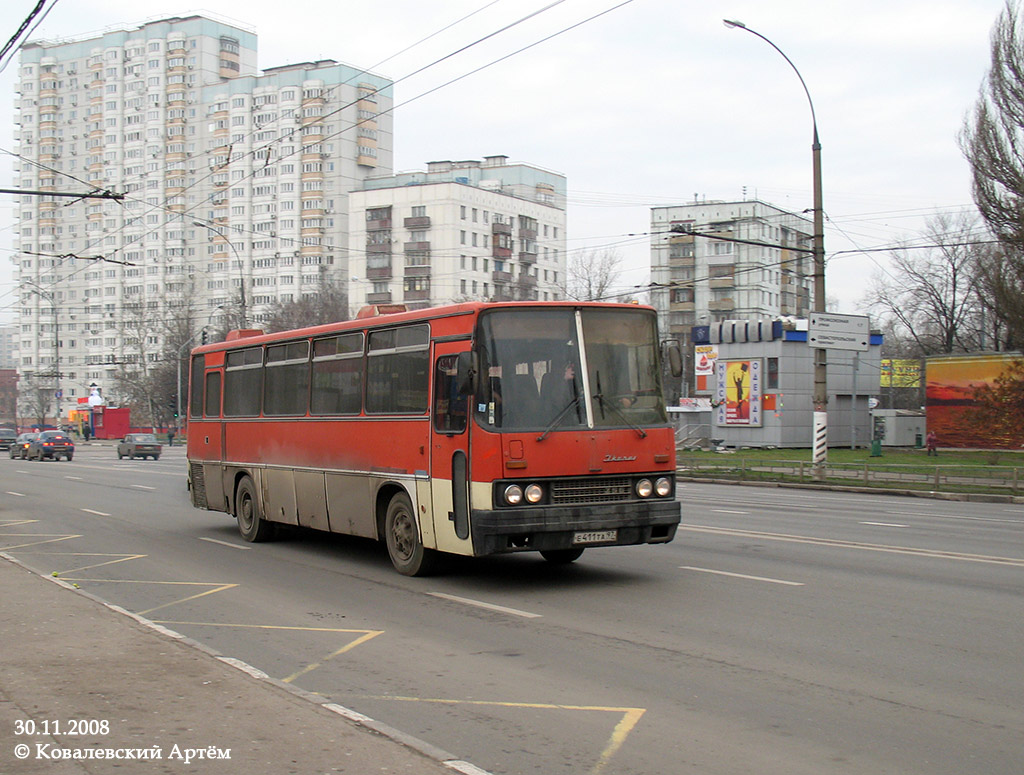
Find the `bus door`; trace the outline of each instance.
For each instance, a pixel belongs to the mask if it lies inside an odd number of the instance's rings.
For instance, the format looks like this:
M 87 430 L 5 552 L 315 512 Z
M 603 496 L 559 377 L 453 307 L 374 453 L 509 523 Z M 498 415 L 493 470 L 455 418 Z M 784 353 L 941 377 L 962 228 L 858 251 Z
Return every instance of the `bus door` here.
M 431 442 L 430 461 L 432 520 L 437 549 L 462 554 L 471 553 L 469 517 L 469 396 L 459 394 L 457 379 L 457 353 L 466 349 L 467 344 L 465 340 L 454 342 L 434 342 L 433 395 L 430 438 Z

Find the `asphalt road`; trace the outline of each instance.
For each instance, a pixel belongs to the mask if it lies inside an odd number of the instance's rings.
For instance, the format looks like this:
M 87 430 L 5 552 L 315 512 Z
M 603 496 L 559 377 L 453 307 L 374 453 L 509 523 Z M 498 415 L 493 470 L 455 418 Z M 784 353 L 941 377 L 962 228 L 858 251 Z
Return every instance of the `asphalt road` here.
M 671 545 L 588 550 L 573 567 L 553 567 L 534 554 L 453 561 L 442 576 L 414 580 L 394 573 L 383 549 L 365 540 L 306 533 L 273 544 L 245 545 L 228 515 L 191 509 L 185 489 L 183 448 L 166 449 L 160 461 L 118 461 L 112 446 L 81 446 L 72 463 L 0 461 L 0 548 L 42 573 L 54 572 L 98 595 L 300 686 L 446 749 L 494 773 L 590 773 L 595 774 L 770 773 L 1021 773 L 1024 763 L 1024 505 L 955 503 L 911 498 L 683 483 L 684 525 Z

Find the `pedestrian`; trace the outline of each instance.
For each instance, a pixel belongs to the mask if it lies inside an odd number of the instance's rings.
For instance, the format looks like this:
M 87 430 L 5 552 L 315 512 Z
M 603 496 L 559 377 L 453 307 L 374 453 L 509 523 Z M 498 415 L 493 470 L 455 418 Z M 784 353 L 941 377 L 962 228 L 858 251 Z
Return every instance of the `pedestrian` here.
M 168 446 L 174 446 L 175 432 L 173 428 L 168 430 Z
M 937 437 L 934 431 L 929 431 L 926 437 L 926 447 L 928 456 L 937 455 Z

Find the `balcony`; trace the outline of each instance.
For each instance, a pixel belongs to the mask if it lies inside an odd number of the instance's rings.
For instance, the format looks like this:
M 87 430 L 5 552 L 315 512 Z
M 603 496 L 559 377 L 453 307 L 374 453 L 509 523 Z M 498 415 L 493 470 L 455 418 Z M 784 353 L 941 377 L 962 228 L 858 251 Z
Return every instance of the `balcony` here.
M 713 277 L 709 279 L 709 287 L 713 289 L 730 288 L 735 287 L 735 282 L 734 277 L 730 276 L 725 277 Z
M 387 219 L 371 220 L 366 220 L 366 227 L 367 231 L 377 231 L 391 229 L 392 225 L 392 220 L 388 217 Z
M 412 217 L 405 217 L 403 224 L 406 229 L 429 229 L 431 226 L 431 220 L 429 216 L 414 216 Z
M 408 277 L 423 276 L 430 276 L 431 272 L 431 267 L 428 265 L 408 265 L 404 267 L 404 276 Z
M 499 234 L 512 235 L 512 228 L 511 224 L 496 221 L 492 223 L 492 234 Z
M 708 306 L 709 311 L 732 311 L 735 307 L 735 303 L 733 299 L 729 298 L 714 300 L 709 301 Z
M 387 292 L 368 293 L 366 300 L 367 304 L 388 304 L 392 302 L 392 295 L 390 291 L 385 291 Z
M 404 301 L 425 301 L 430 299 L 430 290 L 408 290 L 404 292 Z
M 412 254 L 416 253 L 429 255 L 431 244 L 429 241 L 417 241 L 415 242 L 404 242 L 403 249 L 405 254 Z
M 509 284 L 513 282 L 513 276 L 510 272 L 498 271 L 492 271 L 492 281 L 497 284 Z
M 492 257 L 496 259 L 500 259 L 504 260 L 511 259 L 512 255 L 512 249 L 495 245 L 492 249 Z
M 533 263 L 537 261 L 537 252 L 524 252 L 520 251 L 519 254 L 519 262 L 526 264 Z
M 366 244 L 366 250 L 368 254 L 382 254 L 391 255 L 391 242 L 382 243 Z

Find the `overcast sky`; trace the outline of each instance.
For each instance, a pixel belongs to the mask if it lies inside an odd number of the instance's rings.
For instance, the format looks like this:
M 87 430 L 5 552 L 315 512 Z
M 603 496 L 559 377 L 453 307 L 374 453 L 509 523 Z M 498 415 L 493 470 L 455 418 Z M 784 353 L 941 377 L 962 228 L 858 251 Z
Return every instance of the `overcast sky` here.
M 873 273 L 886 265 L 885 253 L 831 255 L 918 239 L 927 218 L 938 212 L 972 208 L 968 169 L 955 140 L 989 66 L 989 35 L 1004 0 L 626 0 L 562 0 L 533 18 L 395 86 L 395 171 L 422 169 L 427 161 L 503 154 L 568 176 L 568 249 L 613 248 L 623 257 L 622 286 L 644 286 L 649 278 L 650 207 L 694 201 L 756 198 L 796 212 L 811 208 L 811 116 L 800 82 L 781 56 L 749 32 L 724 27 L 722 18 L 738 19 L 773 41 L 798 67 L 813 98 L 822 145 L 828 293 L 841 312 L 854 312 Z M 208 0 L 206 9 L 167 5 L 159 15 L 145 14 L 153 4 L 124 0 L 59 0 L 30 39 L 70 38 L 166 17 L 203 13 L 247 27 L 259 35 L 259 68 L 329 58 L 397 79 L 549 5 L 549 0 L 376 0 L 372 2 L 344 0 Z M 4 194 L 0 198 L 0 320 L 11 307 L 12 200 Z M 0 75 L 0 148 L 12 150 L 15 62 Z M 6 41 L 36 4 L 36 0 L 5 0 L 0 38 Z M 552 38 L 419 99 L 427 91 L 554 34 Z M 472 17 L 388 60 L 381 61 L 477 10 Z M 11 187 L 9 156 L 0 160 L 2 187 Z M 564 33 L 555 34 L 608 8 L 613 10 Z

